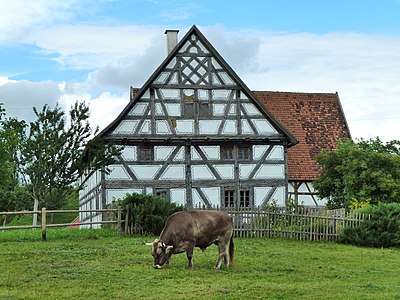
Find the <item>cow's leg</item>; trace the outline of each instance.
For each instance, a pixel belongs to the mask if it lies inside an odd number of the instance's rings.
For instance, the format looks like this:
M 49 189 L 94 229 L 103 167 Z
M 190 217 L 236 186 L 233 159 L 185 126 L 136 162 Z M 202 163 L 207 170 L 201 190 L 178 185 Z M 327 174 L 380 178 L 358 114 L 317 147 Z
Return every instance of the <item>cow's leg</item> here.
M 227 267 L 229 267 L 228 257 L 227 253 L 227 249 L 225 249 L 224 256 L 224 265 Z
M 215 265 L 214 269 L 219 269 L 221 265 L 223 258 L 226 265 L 227 261 L 226 252 L 226 243 L 219 241 L 218 246 L 219 251 L 218 258 Z
M 192 268 L 193 266 L 193 262 L 192 262 L 194 247 L 195 246 L 191 245 L 187 248 L 186 252 L 188 260 L 188 268 Z

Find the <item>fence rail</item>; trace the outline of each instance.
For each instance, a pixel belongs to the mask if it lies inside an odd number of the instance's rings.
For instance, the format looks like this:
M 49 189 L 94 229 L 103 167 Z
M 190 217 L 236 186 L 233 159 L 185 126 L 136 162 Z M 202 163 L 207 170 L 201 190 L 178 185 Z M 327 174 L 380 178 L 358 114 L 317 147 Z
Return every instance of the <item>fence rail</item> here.
M 52 227 L 57 227 L 80 226 L 85 225 L 108 224 L 115 224 L 119 231 L 122 227 L 122 218 L 121 220 L 122 212 L 121 207 L 110 209 L 84 210 L 47 210 L 43 207 L 41 211 L 29 211 L 7 212 L 0 212 L 0 216 L 3 215 L 5 216 L 10 215 L 28 215 L 41 214 L 41 225 L 30 225 L 8 226 L 0 226 L 0 230 L 6 230 L 29 229 L 33 229 L 42 228 L 42 240 L 46 241 L 47 237 L 47 228 Z M 48 214 L 61 213 L 79 213 L 81 212 L 109 213 L 116 213 L 116 218 L 113 218 L 113 220 L 107 220 L 91 222 L 74 222 L 70 223 L 50 224 L 47 223 L 47 218 Z

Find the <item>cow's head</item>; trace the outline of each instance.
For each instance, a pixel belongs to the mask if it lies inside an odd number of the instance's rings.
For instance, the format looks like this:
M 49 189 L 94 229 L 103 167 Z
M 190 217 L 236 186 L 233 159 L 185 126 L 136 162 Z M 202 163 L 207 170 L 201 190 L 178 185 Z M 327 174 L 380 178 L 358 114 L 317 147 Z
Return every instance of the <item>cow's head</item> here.
M 162 242 L 157 239 L 152 243 L 146 243 L 146 245 L 151 245 L 152 247 L 152 251 L 151 253 L 154 259 L 154 268 L 159 269 L 167 262 L 168 262 L 172 254 L 173 245 L 167 245 L 163 242 Z

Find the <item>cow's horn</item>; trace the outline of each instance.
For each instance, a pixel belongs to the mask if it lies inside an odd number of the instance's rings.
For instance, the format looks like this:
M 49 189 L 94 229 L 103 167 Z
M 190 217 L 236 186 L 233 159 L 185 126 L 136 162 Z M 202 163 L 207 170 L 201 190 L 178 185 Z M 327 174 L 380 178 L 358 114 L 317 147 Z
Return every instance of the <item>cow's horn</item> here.
M 144 245 L 151 246 L 153 245 L 153 243 L 158 241 L 158 239 L 157 239 L 153 242 L 147 243 L 142 240 L 142 242 Z
M 173 245 L 168 245 L 166 248 L 166 250 L 168 250 L 173 249 Z

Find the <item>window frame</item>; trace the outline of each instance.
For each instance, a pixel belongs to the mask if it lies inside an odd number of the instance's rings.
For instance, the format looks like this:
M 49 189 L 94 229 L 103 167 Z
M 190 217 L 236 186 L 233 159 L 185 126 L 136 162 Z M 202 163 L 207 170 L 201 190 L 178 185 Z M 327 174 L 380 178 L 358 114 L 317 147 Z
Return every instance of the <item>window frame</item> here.
M 223 197 L 221 205 L 224 208 L 253 208 L 252 192 L 251 188 L 237 189 L 233 187 L 229 187 L 224 189 L 223 193 Z
M 244 208 L 248 208 L 252 207 L 251 202 L 251 194 L 250 189 L 240 189 L 239 192 L 239 207 Z
M 237 154 L 238 160 L 245 160 L 247 161 L 252 159 L 252 155 L 253 151 L 252 150 L 252 146 L 245 145 L 241 145 L 237 147 Z
M 169 193 L 168 189 L 162 188 L 154 188 L 154 190 L 153 195 L 157 197 L 160 197 L 164 199 L 169 200 Z
M 231 208 L 235 207 L 235 189 L 233 188 L 227 188 L 229 189 L 225 189 L 224 192 L 223 207 L 226 208 Z
M 154 159 L 154 146 L 150 146 L 146 145 L 147 146 L 142 145 L 137 147 L 137 153 L 138 161 L 153 161 Z
M 234 152 L 234 146 L 228 145 L 221 145 L 220 148 L 220 156 L 222 160 L 234 160 L 235 157 Z

